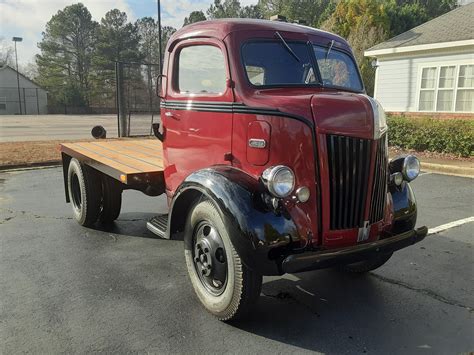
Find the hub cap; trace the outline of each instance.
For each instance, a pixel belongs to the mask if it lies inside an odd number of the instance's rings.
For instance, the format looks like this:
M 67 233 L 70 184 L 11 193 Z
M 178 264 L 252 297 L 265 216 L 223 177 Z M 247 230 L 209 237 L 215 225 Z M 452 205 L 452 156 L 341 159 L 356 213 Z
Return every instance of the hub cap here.
M 203 221 L 196 226 L 193 237 L 193 259 L 195 268 L 202 284 L 210 293 L 217 296 L 224 292 L 227 281 L 227 263 L 224 245 L 218 232 L 208 221 Z

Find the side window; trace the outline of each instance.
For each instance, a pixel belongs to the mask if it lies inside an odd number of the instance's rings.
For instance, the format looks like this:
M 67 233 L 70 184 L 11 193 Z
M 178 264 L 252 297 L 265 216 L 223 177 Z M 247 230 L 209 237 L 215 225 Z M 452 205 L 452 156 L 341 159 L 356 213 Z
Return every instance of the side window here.
M 226 69 L 224 57 L 220 49 L 217 47 L 209 45 L 197 45 L 193 46 L 185 47 L 180 51 L 178 61 L 178 72 L 177 89 L 180 93 L 189 94 L 210 93 L 215 94 L 219 94 L 224 92 L 226 88 Z

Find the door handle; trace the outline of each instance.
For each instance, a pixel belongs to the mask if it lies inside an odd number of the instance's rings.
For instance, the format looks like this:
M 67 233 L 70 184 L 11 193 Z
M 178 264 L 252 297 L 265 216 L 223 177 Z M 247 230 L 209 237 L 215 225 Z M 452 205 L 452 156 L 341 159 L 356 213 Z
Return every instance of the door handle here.
M 169 118 L 171 118 L 175 120 L 179 120 L 177 121 L 181 120 L 172 113 L 168 111 L 166 113 L 165 111 L 165 116 Z

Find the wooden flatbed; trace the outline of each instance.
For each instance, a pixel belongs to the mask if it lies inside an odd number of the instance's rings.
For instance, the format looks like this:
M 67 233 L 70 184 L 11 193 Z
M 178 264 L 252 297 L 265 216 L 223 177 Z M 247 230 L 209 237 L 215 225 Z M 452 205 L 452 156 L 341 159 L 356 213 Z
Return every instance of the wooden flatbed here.
M 120 181 L 126 185 L 163 183 L 163 154 L 162 145 L 160 141 L 156 139 L 125 139 L 99 140 L 87 142 L 65 143 L 61 144 L 61 151 L 63 155 L 69 156 L 78 159 L 80 162 L 90 166 Z

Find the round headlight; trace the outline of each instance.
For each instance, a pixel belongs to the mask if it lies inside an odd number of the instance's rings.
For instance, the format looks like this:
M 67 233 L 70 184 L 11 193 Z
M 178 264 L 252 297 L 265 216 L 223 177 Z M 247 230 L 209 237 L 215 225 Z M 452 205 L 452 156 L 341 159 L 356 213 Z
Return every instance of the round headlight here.
M 420 164 L 419 159 L 412 155 L 409 155 L 404 159 L 402 171 L 404 177 L 407 181 L 411 181 L 415 179 L 419 174 L 420 170 Z
M 280 166 L 271 167 L 265 170 L 262 174 L 262 179 L 269 192 L 276 197 L 282 198 L 288 196 L 293 191 L 295 183 L 295 178 L 293 173 L 291 169 L 282 165 L 278 165 Z

